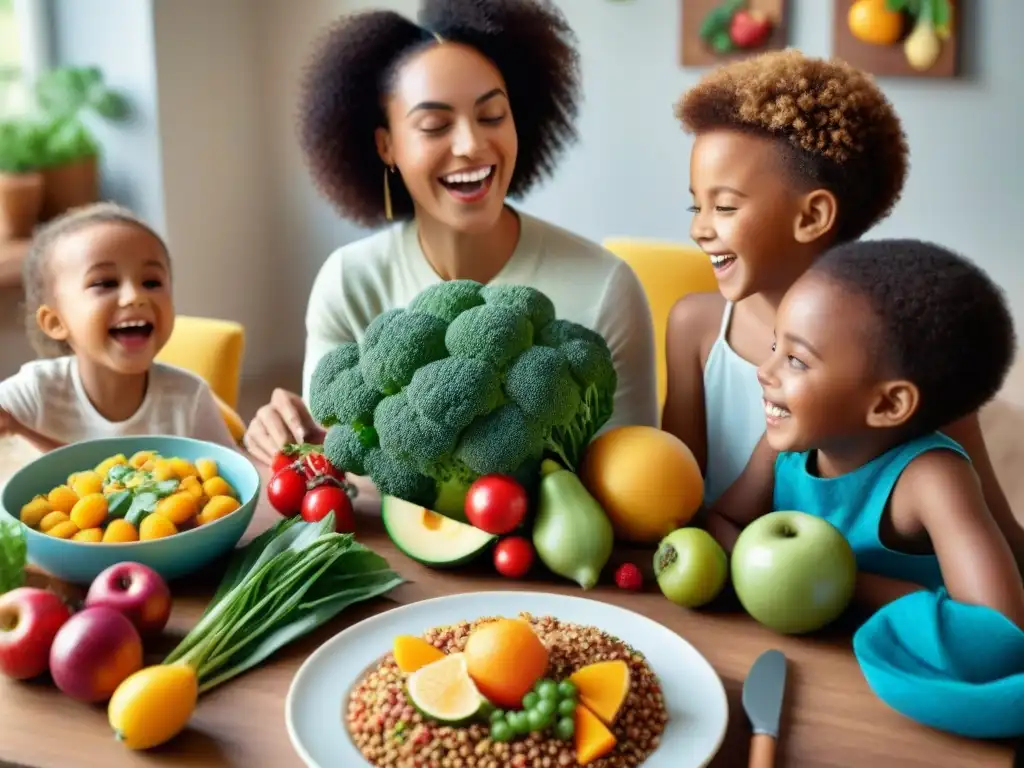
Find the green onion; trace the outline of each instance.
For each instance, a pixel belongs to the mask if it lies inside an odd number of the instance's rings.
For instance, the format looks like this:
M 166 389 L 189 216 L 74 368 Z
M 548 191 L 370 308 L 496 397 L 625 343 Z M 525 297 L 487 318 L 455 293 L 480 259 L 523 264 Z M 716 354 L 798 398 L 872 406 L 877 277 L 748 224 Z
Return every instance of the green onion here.
M 165 660 L 164 664 L 187 663 L 196 670 L 201 694 L 255 666 L 288 643 L 308 633 L 353 604 L 381 596 L 404 581 L 381 556 L 356 541 L 352 533 L 336 534 L 333 512 L 313 524 L 296 517 L 282 519 L 243 548 L 236 551 L 213 598 L 197 624 Z
M 27 543 L 21 524 L 12 520 L 0 519 L 0 594 L 13 590 L 24 585 L 25 581 L 25 569 L 27 562 Z

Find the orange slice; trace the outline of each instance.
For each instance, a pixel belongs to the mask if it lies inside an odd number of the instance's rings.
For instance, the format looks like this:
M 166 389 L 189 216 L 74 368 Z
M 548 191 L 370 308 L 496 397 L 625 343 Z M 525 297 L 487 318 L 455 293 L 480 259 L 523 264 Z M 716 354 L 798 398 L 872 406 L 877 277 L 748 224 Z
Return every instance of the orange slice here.
M 584 766 L 607 755 L 616 745 L 616 740 L 614 736 L 601 720 L 585 705 L 579 704 L 576 708 L 574 718 L 574 745 L 577 756 L 578 765 Z
M 610 727 L 613 723 L 624 702 L 630 686 L 630 673 L 628 664 L 621 659 L 594 663 L 577 670 L 569 679 L 577 688 L 580 702 L 590 710 L 606 725 Z
M 402 672 L 406 674 L 410 674 L 429 664 L 444 658 L 445 654 L 422 638 L 413 636 L 403 635 L 395 638 L 393 642 L 393 654 L 396 662 Z

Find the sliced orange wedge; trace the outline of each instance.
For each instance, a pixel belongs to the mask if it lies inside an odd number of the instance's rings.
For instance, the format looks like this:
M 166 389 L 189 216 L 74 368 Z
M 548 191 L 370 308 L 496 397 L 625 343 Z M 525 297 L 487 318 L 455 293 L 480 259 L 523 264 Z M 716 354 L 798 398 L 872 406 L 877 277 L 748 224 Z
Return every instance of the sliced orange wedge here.
M 400 670 L 406 674 L 410 674 L 429 664 L 444 658 L 445 654 L 422 638 L 408 635 L 403 635 L 395 638 L 393 642 L 393 655 Z

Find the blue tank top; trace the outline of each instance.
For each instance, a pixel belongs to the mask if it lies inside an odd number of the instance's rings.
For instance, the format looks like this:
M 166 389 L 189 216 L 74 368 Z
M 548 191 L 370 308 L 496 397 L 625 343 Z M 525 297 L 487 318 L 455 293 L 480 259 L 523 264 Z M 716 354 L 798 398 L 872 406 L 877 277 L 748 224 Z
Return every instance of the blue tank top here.
M 934 432 L 893 448 L 854 471 L 836 478 L 823 478 L 812 475 L 806 468 L 812 452 L 782 453 L 776 459 L 773 510 L 797 510 L 823 518 L 834 525 L 847 539 L 855 553 L 859 570 L 908 581 L 933 589 L 944 586 L 938 561 L 934 555 L 913 555 L 895 551 L 885 546 L 879 539 L 879 527 L 896 482 L 909 463 L 919 455 L 932 450 L 951 450 L 969 460 L 965 451 L 959 444 L 940 433 Z
M 710 505 L 736 480 L 746 466 L 756 445 L 765 431 L 765 418 L 761 386 L 757 379 L 757 366 L 741 357 L 728 345 L 727 338 L 733 307 L 733 302 L 726 302 L 719 334 L 708 355 L 703 374 L 706 428 L 706 466 L 704 482 L 704 505 Z

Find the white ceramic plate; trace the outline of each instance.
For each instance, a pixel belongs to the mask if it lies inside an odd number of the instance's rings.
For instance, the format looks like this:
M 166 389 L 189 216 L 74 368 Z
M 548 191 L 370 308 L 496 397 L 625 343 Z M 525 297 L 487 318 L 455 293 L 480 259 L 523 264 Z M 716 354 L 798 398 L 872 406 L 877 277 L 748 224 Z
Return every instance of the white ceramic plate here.
M 728 718 L 728 704 L 723 684 L 714 669 L 696 649 L 668 628 L 636 613 L 606 603 L 564 595 L 514 591 L 469 593 L 421 601 L 375 615 L 339 633 L 313 653 L 295 675 L 286 700 L 286 723 L 291 743 L 309 768 L 351 768 L 367 764 L 351 740 L 343 719 L 351 687 L 390 650 L 394 636 L 405 634 L 420 635 L 432 627 L 496 615 L 513 616 L 525 611 L 536 616 L 551 615 L 561 620 L 601 628 L 643 653 L 662 684 L 669 719 L 659 747 L 643 764 L 643 768 L 695 768 L 706 765 L 717 752 L 725 735 Z

